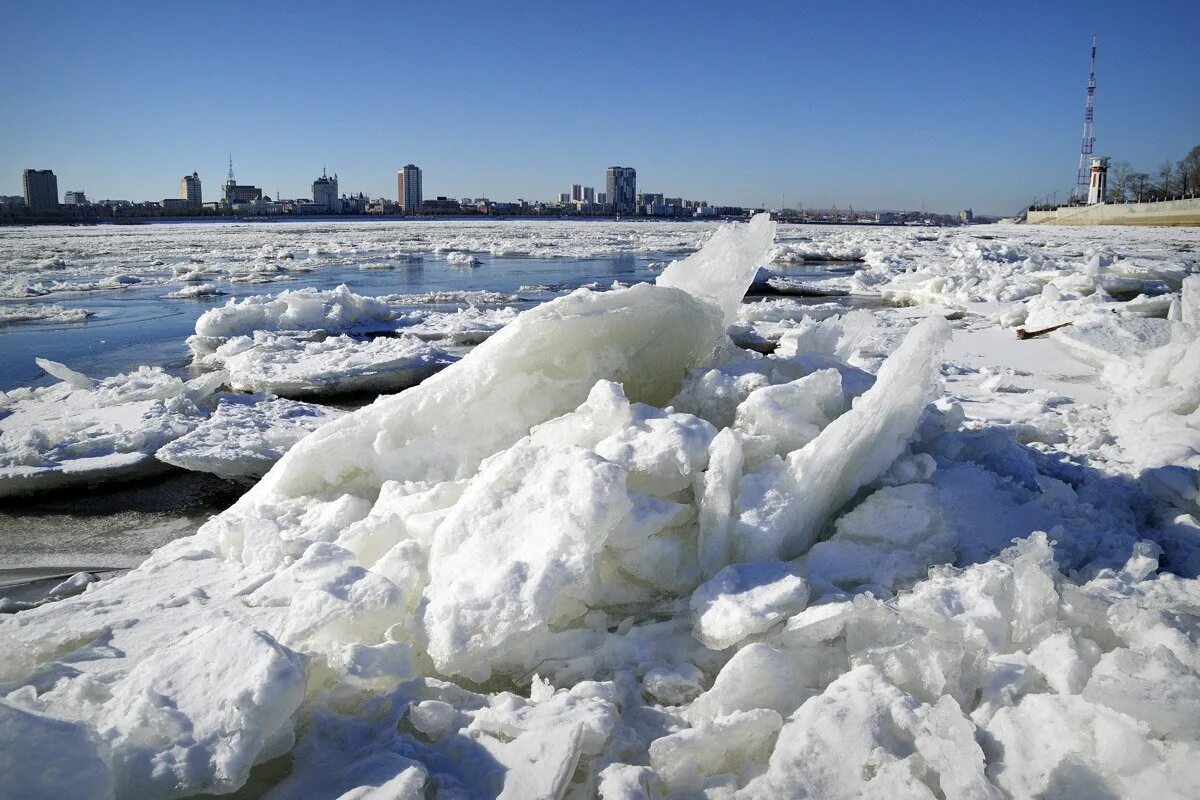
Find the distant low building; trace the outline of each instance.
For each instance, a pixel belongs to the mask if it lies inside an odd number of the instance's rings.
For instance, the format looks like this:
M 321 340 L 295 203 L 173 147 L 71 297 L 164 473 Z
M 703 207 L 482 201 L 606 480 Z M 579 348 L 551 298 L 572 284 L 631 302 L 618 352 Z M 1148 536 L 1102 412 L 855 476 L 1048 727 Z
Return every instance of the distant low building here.
M 224 186 L 224 195 L 225 201 L 231 205 L 241 203 L 248 203 L 256 201 L 261 201 L 263 198 L 263 192 L 261 188 L 250 185 L 242 185 L 232 181 L 227 181 Z
M 44 212 L 57 210 L 59 204 L 58 200 L 57 179 L 52 170 L 26 169 L 22 175 L 23 193 L 26 206 L 32 212 Z
M 965 209 L 959 212 L 959 221 L 964 224 L 968 224 L 974 222 L 974 215 L 972 209 Z
M 64 205 L 75 205 L 80 206 L 88 204 L 84 191 L 73 190 L 71 191 L 67 191 L 64 196 Z

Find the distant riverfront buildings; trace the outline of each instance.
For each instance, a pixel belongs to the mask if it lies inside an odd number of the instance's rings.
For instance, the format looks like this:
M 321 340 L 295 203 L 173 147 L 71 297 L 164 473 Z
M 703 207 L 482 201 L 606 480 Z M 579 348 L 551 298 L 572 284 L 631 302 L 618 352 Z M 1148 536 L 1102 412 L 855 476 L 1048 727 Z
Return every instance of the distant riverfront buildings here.
M 68 191 L 64 202 L 58 202 L 57 179 L 53 171 L 29 169 L 22 172 L 23 196 L 0 198 L 0 223 L 57 222 L 94 222 L 135 217 L 254 217 L 320 215 L 421 216 L 506 216 L 572 218 L 600 216 L 644 217 L 661 219 L 738 218 L 753 213 L 755 209 L 710 205 L 707 201 L 638 190 L 635 168 L 612 165 L 605 172 L 605 191 L 599 192 L 581 182 L 569 184 L 569 189 L 548 202 L 536 200 L 494 201 L 485 197 L 423 197 L 423 170 L 410 163 L 397 172 L 397 200 L 356 193 L 340 196 L 338 175 L 329 176 L 325 170 L 311 185 L 311 198 L 287 199 L 265 197 L 262 188 L 237 183 L 230 158 L 229 176 L 217 201 L 204 203 L 198 171 L 179 179 L 179 196 L 158 201 L 99 200 L 89 202 L 83 190 Z M 936 219 L 936 215 L 895 212 L 868 213 L 783 209 L 773 212 L 778 219 L 789 222 L 901 224 L 953 224 L 961 221 L 954 218 Z M 969 222 L 970 211 L 963 215 Z
M 397 173 L 397 200 L 402 210 L 407 213 L 417 212 L 422 207 L 422 171 L 414 164 L 409 164 Z

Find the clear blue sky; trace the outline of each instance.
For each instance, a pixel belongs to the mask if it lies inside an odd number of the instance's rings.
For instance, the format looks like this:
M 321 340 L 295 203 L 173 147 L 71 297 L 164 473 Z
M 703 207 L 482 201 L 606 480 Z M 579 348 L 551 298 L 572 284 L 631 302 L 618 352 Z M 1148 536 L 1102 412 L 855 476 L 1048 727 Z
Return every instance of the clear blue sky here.
M 19 194 L 21 168 L 53 168 L 61 189 L 84 189 L 90 198 L 153 199 L 177 196 L 179 176 L 199 170 L 207 199 L 215 198 L 231 152 L 239 180 L 288 197 L 305 196 L 324 165 L 340 176 L 340 191 L 395 196 L 395 170 L 409 161 L 423 167 L 425 195 L 550 199 L 573 182 L 601 186 L 606 165 L 636 166 L 639 189 L 733 204 L 793 205 L 1012 212 L 1038 195 L 1071 186 L 1078 153 L 1090 37 L 1100 37 L 1096 122 L 1098 150 L 1151 172 L 1165 159 L 1179 160 L 1200 138 L 1200 2 L 1121 3 L 729 3 L 725 2 L 515 3 L 243 3 L 11 2 L 0 15 L 0 194 Z

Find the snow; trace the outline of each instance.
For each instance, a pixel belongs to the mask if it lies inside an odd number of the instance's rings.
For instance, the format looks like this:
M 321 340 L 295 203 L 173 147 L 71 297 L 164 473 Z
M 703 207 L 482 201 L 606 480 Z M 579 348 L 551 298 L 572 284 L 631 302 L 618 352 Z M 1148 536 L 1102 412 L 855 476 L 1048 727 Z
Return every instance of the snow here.
M 1200 390 L 1195 281 L 1165 233 L 1013 230 L 1002 239 L 974 239 L 976 231 L 839 230 L 803 241 L 760 220 L 710 236 L 709 248 L 667 267 L 660 284 L 573 292 L 520 313 L 465 311 L 361 315 L 352 296 L 312 292 L 292 305 L 277 298 L 226 307 L 209 364 L 251 369 L 290 369 L 314 352 L 308 385 L 328 381 L 331 367 L 380 343 L 434 347 L 419 337 L 360 338 L 376 325 L 452 337 L 496 326 L 473 351 L 413 387 L 326 422 L 295 442 L 323 410 L 270 397 L 212 399 L 221 373 L 191 385 L 155 372 L 95 380 L 52 364 L 60 385 L 6 394 L 3 409 L 68 428 L 53 409 L 176 392 L 198 408 L 171 445 L 113 434 L 136 457 L 152 452 L 212 468 L 245 469 L 288 452 L 232 507 L 119 579 L 72 583 L 72 595 L 0 620 L 0 787 L 23 795 L 176 797 L 237 790 L 272 797 L 824 797 L 1195 797 L 1200 790 L 1200 626 L 1200 446 L 1195 419 Z M 836 256 L 863 260 L 838 282 L 882 294 L 891 283 L 909 305 L 867 311 L 781 300 L 735 306 L 759 267 Z M 1022 341 L 1011 328 L 1065 316 L 1072 326 Z M 731 329 L 773 346 L 752 353 L 724 334 Z M 461 233 L 440 252 L 477 252 Z M 591 247 L 616 228 L 597 226 L 578 247 Z M 512 236 L 496 249 L 539 249 Z

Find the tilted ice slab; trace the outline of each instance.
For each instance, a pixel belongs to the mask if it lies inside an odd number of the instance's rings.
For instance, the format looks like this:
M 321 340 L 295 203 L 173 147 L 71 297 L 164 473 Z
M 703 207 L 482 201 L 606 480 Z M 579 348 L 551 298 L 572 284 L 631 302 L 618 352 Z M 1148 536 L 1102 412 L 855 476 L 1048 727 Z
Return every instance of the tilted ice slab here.
M 214 356 L 220 359 L 228 375 L 228 385 L 236 391 L 263 392 L 294 398 L 326 396 L 358 392 L 393 392 L 413 386 L 452 363 L 456 359 L 442 349 L 411 336 L 379 337 L 365 341 L 343 335 L 311 340 L 297 337 L 259 332 L 252 337 L 237 337 L 218 349 Z
M 206 417 L 209 398 L 223 381 L 220 374 L 185 382 L 156 368 L 142 367 L 133 372 L 96 381 L 55 362 L 38 359 L 39 365 L 62 382 L 44 388 L 12 390 L 0 397 L 0 497 L 102 480 L 126 478 L 163 468 L 152 456 L 160 447 L 191 430 Z
M 886 470 L 903 451 L 927 404 L 933 400 L 938 387 L 936 367 L 950 327 L 940 318 L 930 318 L 917 325 L 898 350 L 883 365 L 875 383 L 851 408 L 800 449 L 790 453 L 782 465 L 742 478 L 732 535 L 734 551 L 739 561 L 781 557 L 794 557 L 807 551 L 835 510 Z
M 214 415 L 189 432 L 160 448 L 155 455 L 159 460 L 188 470 L 208 472 L 229 480 L 258 479 L 297 442 L 324 423 L 342 416 L 344 412 L 337 409 L 265 395 L 227 395 L 220 395 Z

